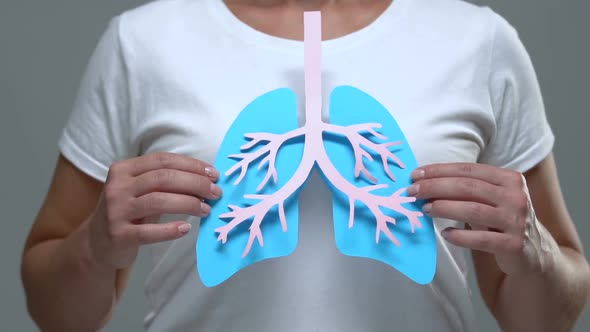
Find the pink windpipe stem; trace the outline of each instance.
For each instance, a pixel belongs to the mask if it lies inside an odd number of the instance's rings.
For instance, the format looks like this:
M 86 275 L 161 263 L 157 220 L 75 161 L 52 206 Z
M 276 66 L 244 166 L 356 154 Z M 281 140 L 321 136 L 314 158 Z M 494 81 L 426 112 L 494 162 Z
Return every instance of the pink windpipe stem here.
M 318 11 L 314 12 L 304 12 L 304 46 L 305 100 L 305 124 L 314 127 L 321 124 L 322 120 L 321 115 L 322 102 L 321 71 L 321 13 Z

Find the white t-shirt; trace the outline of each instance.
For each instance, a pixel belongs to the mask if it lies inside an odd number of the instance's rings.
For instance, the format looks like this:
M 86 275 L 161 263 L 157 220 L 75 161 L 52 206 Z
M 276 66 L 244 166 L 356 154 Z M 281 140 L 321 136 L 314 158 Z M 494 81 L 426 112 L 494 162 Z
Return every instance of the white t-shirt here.
M 71 117 L 60 141 L 61 153 L 84 172 L 103 181 L 112 162 L 158 151 L 173 152 L 212 162 L 226 131 L 239 112 L 256 97 L 281 86 L 295 90 L 303 106 L 303 42 L 277 38 L 257 31 L 240 21 L 220 0 L 160 0 L 123 13 L 112 20 L 88 65 Z M 326 111 L 330 90 L 339 85 L 351 85 L 360 88 L 381 102 L 397 120 L 420 165 L 441 162 L 480 162 L 521 171 L 529 169 L 549 154 L 555 140 L 546 118 L 541 94 L 531 60 L 512 26 L 487 7 L 479 7 L 457 0 L 397 0 L 374 22 L 360 31 L 322 43 L 323 85 Z M 448 244 L 437 233 L 438 259 L 435 280 L 427 286 L 416 284 L 382 262 L 342 255 L 335 246 L 331 214 L 331 193 L 318 175 L 314 173 L 300 196 L 299 245 L 291 256 L 256 263 L 217 287 L 207 288 L 201 284 L 195 265 L 195 247 L 199 218 L 189 218 L 195 227 L 181 240 L 150 246 L 154 267 L 145 285 L 152 310 L 144 320 L 147 331 L 293 332 L 298 331 L 346 332 L 369 331 L 476 331 L 466 274 L 466 251 Z M 437 230 L 458 223 L 448 220 L 436 220 Z M 178 216 L 162 216 L 162 220 L 178 220 Z

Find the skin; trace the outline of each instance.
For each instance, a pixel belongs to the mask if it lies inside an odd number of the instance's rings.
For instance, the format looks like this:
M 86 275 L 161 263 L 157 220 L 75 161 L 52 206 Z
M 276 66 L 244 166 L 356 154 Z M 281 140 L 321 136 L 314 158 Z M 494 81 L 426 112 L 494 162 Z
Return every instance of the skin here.
M 23 253 L 21 272 L 30 315 L 43 331 L 96 331 L 108 321 L 123 291 L 139 248 L 145 244 L 178 239 L 186 234 L 190 225 L 183 221 L 160 224 L 148 224 L 149 217 L 166 213 L 204 216 L 211 209 L 200 199 L 219 197 L 220 189 L 214 185 L 220 173 L 206 163 L 180 155 L 157 153 L 115 163 L 111 166 L 106 182 L 102 183 L 85 174 L 60 155 L 49 190 L 28 237 Z M 429 215 L 453 219 L 465 224 L 465 228 L 449 230 L 443 234 L 449 242 L 472 249 L 474 263 L 482 296 L 504 331 L 569 331 L 582 310 L 590 289 L 590 274 L 580 241 L 563 200 L 554 160 L 552 155 L 524 174 L 479 164 L 446 164 L 428 165 L 413 172 L 415 183 L 410 190 L 414 196 L 431 201 Z M 225 1 L 236 16 L 259 31 L 285 38 L 302 40 L 302 10 L 323 10 L 323 39 L 330 39 L 351 33 L 371 23 L 391 2 L 382 0 L 350 1 L 234 1 Z
M 504 331 L 570 331 L 581 313 L 590 289 L 590 273 L 580 240 L 565 205 L 559 184 L 554 158 L 552 154 L 525 174 L 480 164 L 436 164 L 418 168 L 413 174 L 415 182 L 407 191 L 417 198 L 430 200 L 423 208 L 431 216 L 456 220 L 465 224 L 465 228 L 450 228 L 442 231 L 442 236 L 451 243 L 471 249 L 479 287 L 484 300 Z
M 21 273 L 26 292 L 28 309 L 31 316 L 43 331 L 96 331 L 108 321 L 116 303 L 125 288 L 131 267 L 141 245 L 177 239 L 185 235 L 190 229 L 190 224 L 182 221 L 159 224 L 150 224 L 146 222 L 150 217 L 168 213 L 201 216 L 207 215 L 211 208 L 200 199 L 220 197 L 222 191 L 214 183 L 220 174 L 206 163 L 180 155 L 165 153 L 156 153 L 114 163 L 104 184 L 84 174 L 62 156 L 59 157 L 49 192 L 28 237 L 23 255 Z

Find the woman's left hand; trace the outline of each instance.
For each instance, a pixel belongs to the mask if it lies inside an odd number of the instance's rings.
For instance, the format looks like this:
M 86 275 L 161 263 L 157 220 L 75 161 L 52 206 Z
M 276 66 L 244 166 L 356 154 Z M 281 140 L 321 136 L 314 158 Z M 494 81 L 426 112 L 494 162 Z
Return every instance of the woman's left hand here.
M 418 168 L 412 174 L 414 184 L 408 188 L 408 195 L 429 201 L 423 208 L 425 213 L 430 216 L 458 221 L 470 225 L 464 229 L 458 228 L 448 228 L 442 231 L 443 237 L 452 244 L 493 254 L 501 270 L 508 275 L 523 275 L 544 272 L 554 267 L 556 254 L 560 251 L 558 246 L 550 234 L 536 218 L 524 176 L 520 173 L 487 165 L 470 163 L 448 163 L 444 164 L 434 164 Z

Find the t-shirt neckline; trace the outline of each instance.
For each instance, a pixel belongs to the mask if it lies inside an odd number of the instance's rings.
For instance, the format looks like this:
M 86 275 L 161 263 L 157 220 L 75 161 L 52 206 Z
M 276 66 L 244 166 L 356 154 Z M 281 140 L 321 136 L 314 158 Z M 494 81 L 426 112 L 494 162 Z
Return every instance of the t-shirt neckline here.
M 236 16 L 227 6 L 223 0 L 205 0 L 212 15 L 218 22 L 221 29 L 225 30 L 241 41 L 248 43 L 282 52 L 289 53 L 301 54 L 303 47 L 303 41 L 294 40 L 275 36 L 265 33 L 254 28 L 244 22 Z M 382 34 L 391 31 L 391 27 L 394 22 L 403 17 L 406 9 L 406 0 L 393 0 L 391 4 L 372 22 L 361 29 L 340 37 L 324 41 L 322 41 L 322 53 L 327 54 L 332 53 L 351 48 L 362 42 L 365 42 Z

